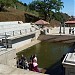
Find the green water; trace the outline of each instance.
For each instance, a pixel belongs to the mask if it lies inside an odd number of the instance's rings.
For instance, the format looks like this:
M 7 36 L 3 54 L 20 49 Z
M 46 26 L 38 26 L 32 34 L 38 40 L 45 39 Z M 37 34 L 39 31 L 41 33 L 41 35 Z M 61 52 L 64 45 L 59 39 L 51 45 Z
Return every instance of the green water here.
M 70 48 L 70 44 L 56 43 L 51 43 L 47 41 L 43 41 L 45 42 L 42 42 L 31 47 L 18 53 L 17 55 L 20 56 L 22 54 L 24 54 L 27 58 L 28 60 L 30 56 L 34 54 L 37 54 L 38 62 L 39 67 L 46 68 L 50 67 L 51 66 L 61 59 L 62 56 L 68 52 L 69 52 Z

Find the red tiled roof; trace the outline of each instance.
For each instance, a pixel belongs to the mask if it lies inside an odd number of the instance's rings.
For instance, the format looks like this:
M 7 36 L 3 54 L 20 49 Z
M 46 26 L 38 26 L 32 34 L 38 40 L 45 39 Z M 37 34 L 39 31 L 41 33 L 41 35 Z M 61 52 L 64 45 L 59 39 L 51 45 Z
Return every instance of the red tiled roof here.
M 75 24 L 75 20 L 73 21 L 66 21 L 65 24 Z

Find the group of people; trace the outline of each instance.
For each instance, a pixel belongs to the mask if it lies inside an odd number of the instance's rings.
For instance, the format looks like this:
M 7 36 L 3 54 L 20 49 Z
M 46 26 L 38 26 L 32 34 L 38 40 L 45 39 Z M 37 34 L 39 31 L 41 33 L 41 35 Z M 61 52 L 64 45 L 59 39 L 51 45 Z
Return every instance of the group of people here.
M 33 55 L 32 54 L 30 58 L 28 62 L 27 59 L 23 54 L 18 60 L 17 58 L 17 68 L 26 69 L 27 69 L 31 71 L 40 72 L 38 68 L 37 59 L 36 54 Z

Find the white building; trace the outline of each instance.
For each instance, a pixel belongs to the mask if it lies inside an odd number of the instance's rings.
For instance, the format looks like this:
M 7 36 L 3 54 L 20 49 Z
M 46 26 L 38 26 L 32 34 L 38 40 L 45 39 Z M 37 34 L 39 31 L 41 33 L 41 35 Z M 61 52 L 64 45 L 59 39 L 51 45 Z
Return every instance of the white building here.
M 67 53 L 62 63 L 64 68 L 65 68 L 65 75 L 75 75 L 75 53 Z
M 34 26 L 33 26 L 29 23 L 24 23 L 21 21 L 10 21 L 8 22 L 0 22 L 0 37 L 5 36 L 7 36 L 5 40 L 5 38 L 1 38 L 1 40 L 4 46 L 6 46 L 6 42 L 5 44 L 7 38 L 7 47 L 10 47 L 8 48 L 12 47 L 16 48 L 18 45 L 19 47 L 24 45 L 30 43 L 32 40 L 37 39 L 40 34 L 40 30 Z

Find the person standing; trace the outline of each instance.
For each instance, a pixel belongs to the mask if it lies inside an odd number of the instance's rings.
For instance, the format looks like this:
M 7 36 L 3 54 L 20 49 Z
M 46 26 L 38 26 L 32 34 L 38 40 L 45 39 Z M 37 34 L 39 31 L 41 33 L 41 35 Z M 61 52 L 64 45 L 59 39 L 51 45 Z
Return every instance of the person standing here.
M 33 60 L 33 67 L 32 71 L 36 72 L 40 72 L 38 68 L 38 64 L 37 64 L 36 60 Z
M 37 63 L 37 58 L 35 53 L 33 56 L 33 62 L 35 60 Z
M 33 55 L 31 55 L 29 62 L 29 70 L 32 71 L 33 71 Z

